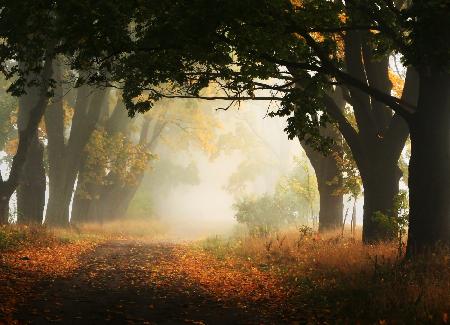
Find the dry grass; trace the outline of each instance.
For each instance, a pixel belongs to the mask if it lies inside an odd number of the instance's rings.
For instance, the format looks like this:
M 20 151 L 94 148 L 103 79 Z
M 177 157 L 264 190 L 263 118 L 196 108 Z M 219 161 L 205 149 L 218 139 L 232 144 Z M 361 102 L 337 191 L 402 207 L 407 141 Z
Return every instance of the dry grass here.
M 163 238 L 166 234 L 168 230 L 167 225 L 158 220 L 150 219 L 127 219 L 123 220 L 118 220 L 102 224 L 98 223 L 86 223 L 76 226 L 73 228 L 77 233 L 84 234 L 98 235 L 105 236 L 111 239 L 148 239 L 155 240 Z
M 405 261 L 402 256 L 398 256 L 398 247 L 392 243 L 385 243 L 369 246 L 363 245 L 360 240 L 349 238 L 342 238 L 337 234 L 329 234 L 322 236 L 292 230 L 262 238 L 244 236 L 230 240 L 210 239 L 202 243 L 204 249 L 220 259 L 231 255 L 250 261 L 261 269 L 276 273 L 283 279 L 285 288 L 290 297 L 288 312 L 292 313 L 292 318 L 304 318 L 311 322 L 331 322 L 338 320 L 343 322 L 384 323 L 447 323 L 450 306 L 450 253 L 447 249 L 413 262 Z

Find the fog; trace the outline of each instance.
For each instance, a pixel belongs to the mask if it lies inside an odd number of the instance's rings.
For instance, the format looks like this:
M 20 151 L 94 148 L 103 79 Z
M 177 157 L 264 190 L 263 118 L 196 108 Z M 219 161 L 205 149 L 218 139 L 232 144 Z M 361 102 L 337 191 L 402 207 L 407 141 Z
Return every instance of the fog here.
M 217 154 L 212 157 L 210 153 L 193 146 L 181 150 L 172 148 L 165 142 L 159 144 L 155 150 L 159 157 L 153 169 L 148 171 L 143 188 L 154 182 L 157 188 L 142 195 L 141 200 L 152 200 L 152 215 L 148 215 L 149 218 L 156 217 L 168 227 L 168 237 L 177 240 L 199 239 L 216 235 L 225 236 L 233 233 L 238 225 L 235 217 L 236 211 L 232 205 L 243 196 L 258 196 L 266 193 L 273 194 L 280 178 L 290 173 L 295 166 L 295 157 L 300 157 L 309 165 L 308 161 L 297 139 L 289 140 L 284 130 L 286 123 L 286 118 L 266 116 L 271 103 L 265 102 L 246 102 L 237 107 L 231 107 L 226 111 L 219 109 L 223 103 L 199 101 L 194 104 L 209 112 L 220 122 L 220 127 L 216 130 L 218 138 L 234 132 L 241 137 L 247 137 L 248 142 L 254 144 L 254 152 L 249 154 L 247 148 L 243 150 L 233 150 L 219 149 Z M 195 181 L 190 182 L 180 181 L 177 174 L 165 181 L 171 183 L 166 191 L 161 191 L 160 173 L 163 172 L 157 162 L 167 158 L 171 163 L 187 168 L 194 165 L 196 170 Z M 254 166 L 253 175 L 244 181 L 246 188 L 242 190 L 230 189 L 230 184 L 239 172 L 245 173 L 242 164 L 250 161 Z M 363 201 L 358 200 L 357 209 L 357 222 L 361 223 Z M 345 199 L 344 213 L 351 209 L 352 203 Z M 245 125 L 248 131 L 243 133 L 236 129 L 240 125 Z

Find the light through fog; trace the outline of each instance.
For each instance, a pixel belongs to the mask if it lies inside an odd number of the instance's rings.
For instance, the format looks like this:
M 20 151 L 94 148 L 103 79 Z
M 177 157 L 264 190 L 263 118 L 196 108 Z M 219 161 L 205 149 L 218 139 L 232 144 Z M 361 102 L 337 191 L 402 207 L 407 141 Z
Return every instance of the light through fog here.
M 157 193 L 147 194 L 149 199 L 153 196 L 153 206 L 152 210 L 156 217 L 167 225 L 170 239 L 183 240 L 205 238 L 211 236 L 232 234 L 237 225 L 233 205 L 242 193 L 235 193 L 228 188 L 233 175 L 239 171 L 240 165 L 246 158 L 245 153 L 237 150 L 219 152 L 214 158 L 198 148 L 191 147 L 187 150 L 177 151 L 168 149 L 166 143 L 162 142 L 155 150 L 156 154 L 170 156 L 170 162 L 182 166 L 195 165 L 198 179 L 195 183 L 179 183 L 174 185 L 165 194 Z M 295 157 L 301 157 L 308 164 L 307 158 L 297 139 L 289 140 L 284 130 L 286 123 L 286 118 L 267 116 L 268 102 L 242 102 L 239 108 L 233 107 L 226 111 L 217 109 L 223 103 L 199 101 L 195 104 L 206 110 L 210 110 L 215 118 L 219 121 L 220 126 L 218 131 L 219 135 L 235 132 L 237 125 L 243 125 L 248 128 L 246 135 L 253 138 L 264 152 L 262 160 L 272 160 L 269 164 L 271 168 L 264 168 L 252 179 L 245 182 L 245 195 L 261 195 L 274 192 L 277 183 L 281 177 L 287 175 L 295 166 Z M 357 207 L 357 224 L 361 222 L 363 200 L 358 200 Z M 352 210 L 352 203 L 345 199 L 344 212 Z M 152 182 L 152 173 L 158 173 L 158 164 L 155 169 L 148 172 L 149 176 L 148 182 Z M 262 165 L 269 161 L 261 161 Z

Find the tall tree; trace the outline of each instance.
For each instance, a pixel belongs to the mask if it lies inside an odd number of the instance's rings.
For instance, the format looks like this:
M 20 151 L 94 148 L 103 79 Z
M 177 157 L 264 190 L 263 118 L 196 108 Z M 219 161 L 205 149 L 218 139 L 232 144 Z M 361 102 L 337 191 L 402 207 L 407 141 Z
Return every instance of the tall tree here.
M 55 64 L 55 79 L 58 83 L 55 92 L 55 99 L 48 108 L 45 115 L 45 122 L 47 133 L 48 142 L 49 180 L 49 198 L 48 202 L 45 222 L 51 225 L 66 226 L 69 222 L 69 208 L 82 158 L 83 150 L 96 126 L 108 92 L 108 89 L 97 89 L 87 86 L 82 86 L 77 89 L 77 93 L 73 116 L 70 127 L 70 132 L 68 138 L 65 137 L 63 92 L 62 83 L 62 68 L 61 64 Z
M 148 134 L 148 124 L 151 122 L 147 119 L 141 127 L 141 132 L 137 146 L 132 144 L 128 139 L 131 132 L 130 128 L 134 123 L 129 117 L 122 101 L 119 99 L 114 109 L 110 115 L 92 136 L 88 145 L 85 149 L 83 165 L 79 175 L 77 189 L 75 193 L 72 217 L 72 222 L 99 221 L 106 221 L 122 217 L 126 211 L 128 204 L 135 192 L 135 188 L 139 187 L 145 168 L 136 169 L 131 166 L 140 160 L 146 167 L 148 158 L 145 140 Z M 101 148 L 103 155 L 99 156 L 94 153 Z M 126 179 L 132 176 L 133 180 L 126 184 Z M 104 169 L 110 170 L 105 175 Z
M 43 220 L 45 201 L 46 179 L 44 165 L 44 147 L 39 137 L 39 130 L 35 129 L 31 138 L 25 164 L 19 181 L 19 185 L 17 189 L 17 222 L 22 224 L 35 223 L 40 224 Z M 45 95 L 40 93 L 38 87 L 34 86 L 25 88 L 26 94 L 20 96 L 17 123 L 19 129 L 23 128 L 23 124 L 27 122 L 29 112 L 39 100 L 39 97 Z
M 19 120 L 18 129 L 19 136 L 17 150 L 13 158 L 9 177 L 5 180 L 0 174 L 0 223 L 7 223 L 9 216 L 9 202 L 12 195 L 19 185 L 20 180 L 28 154 L 30 145 L 37 136 L 38 125 L 43 115 L 48 102 L 48 93 L 50 85 L 50 79 L 52 72 L 52 61 L 48 58 L 39 69 L 42 71 L 37 77 L 30 80 L 28 84 L 38 82 L 39 86 L 38 97 L 34 104 L 21 111 L 22 115 Z

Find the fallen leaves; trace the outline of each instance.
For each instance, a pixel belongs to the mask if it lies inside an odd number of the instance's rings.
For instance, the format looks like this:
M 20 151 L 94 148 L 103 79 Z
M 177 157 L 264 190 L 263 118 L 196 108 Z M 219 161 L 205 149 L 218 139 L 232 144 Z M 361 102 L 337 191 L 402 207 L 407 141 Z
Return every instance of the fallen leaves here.
M 28 232 L 28 228 L 17 230 L 12 230 L 19 233 L 23 233 L 28 242 L 21 242 L 6 251 L 0 251 L 0 291 L 2 294 L 0 297 L 0 319 L 4 319 L 8 323 L 16 323 L 13 316 L 16 306 L 24 301 L 29 295 L 32 290 L 35 283 L 42 280 L 68 276 L 81 265 L 80 258 L 89 251 L 95 248 L 96 242 L 85 240 L 81 240 L 70 243 L 61 242 L 50 234 L 44 231 L 29 236 Z M 31 234 L 36 230 L 30 230 Z
M 60 244 L 56 244 L 50 247 L 28 247 L 15 251 L 6 252 L 2 254 L 1 261 L 2 264 L 8 267 L 27 272 L 34 272 L 42 276 L 66 276 L 80 265 L 79 257 L 96 246 L 96 244 L 91 242 L 76 242 L 78 243 Z
M 173 247 L 170 259 L 163 260 L 159 265 L 152 268 L 153 276 L 159 286 L 164 286 L 174 281 L 181 281 L 186 286 L 192 288 L 199 288 L 204 291 L 213 296 L 219 301 L 239 303 L 244 308 L 249 304 L 265 303 L 268 306 L 277 306 L 283 303 L 288 294 L 285 290 L 279 278 L 273 273 L 269 271 L 263 271 L 253 265 L 251 262 L 230 256 L 223 259 L 219 259 L 204 251 L 185 245 L 178 245 Z

